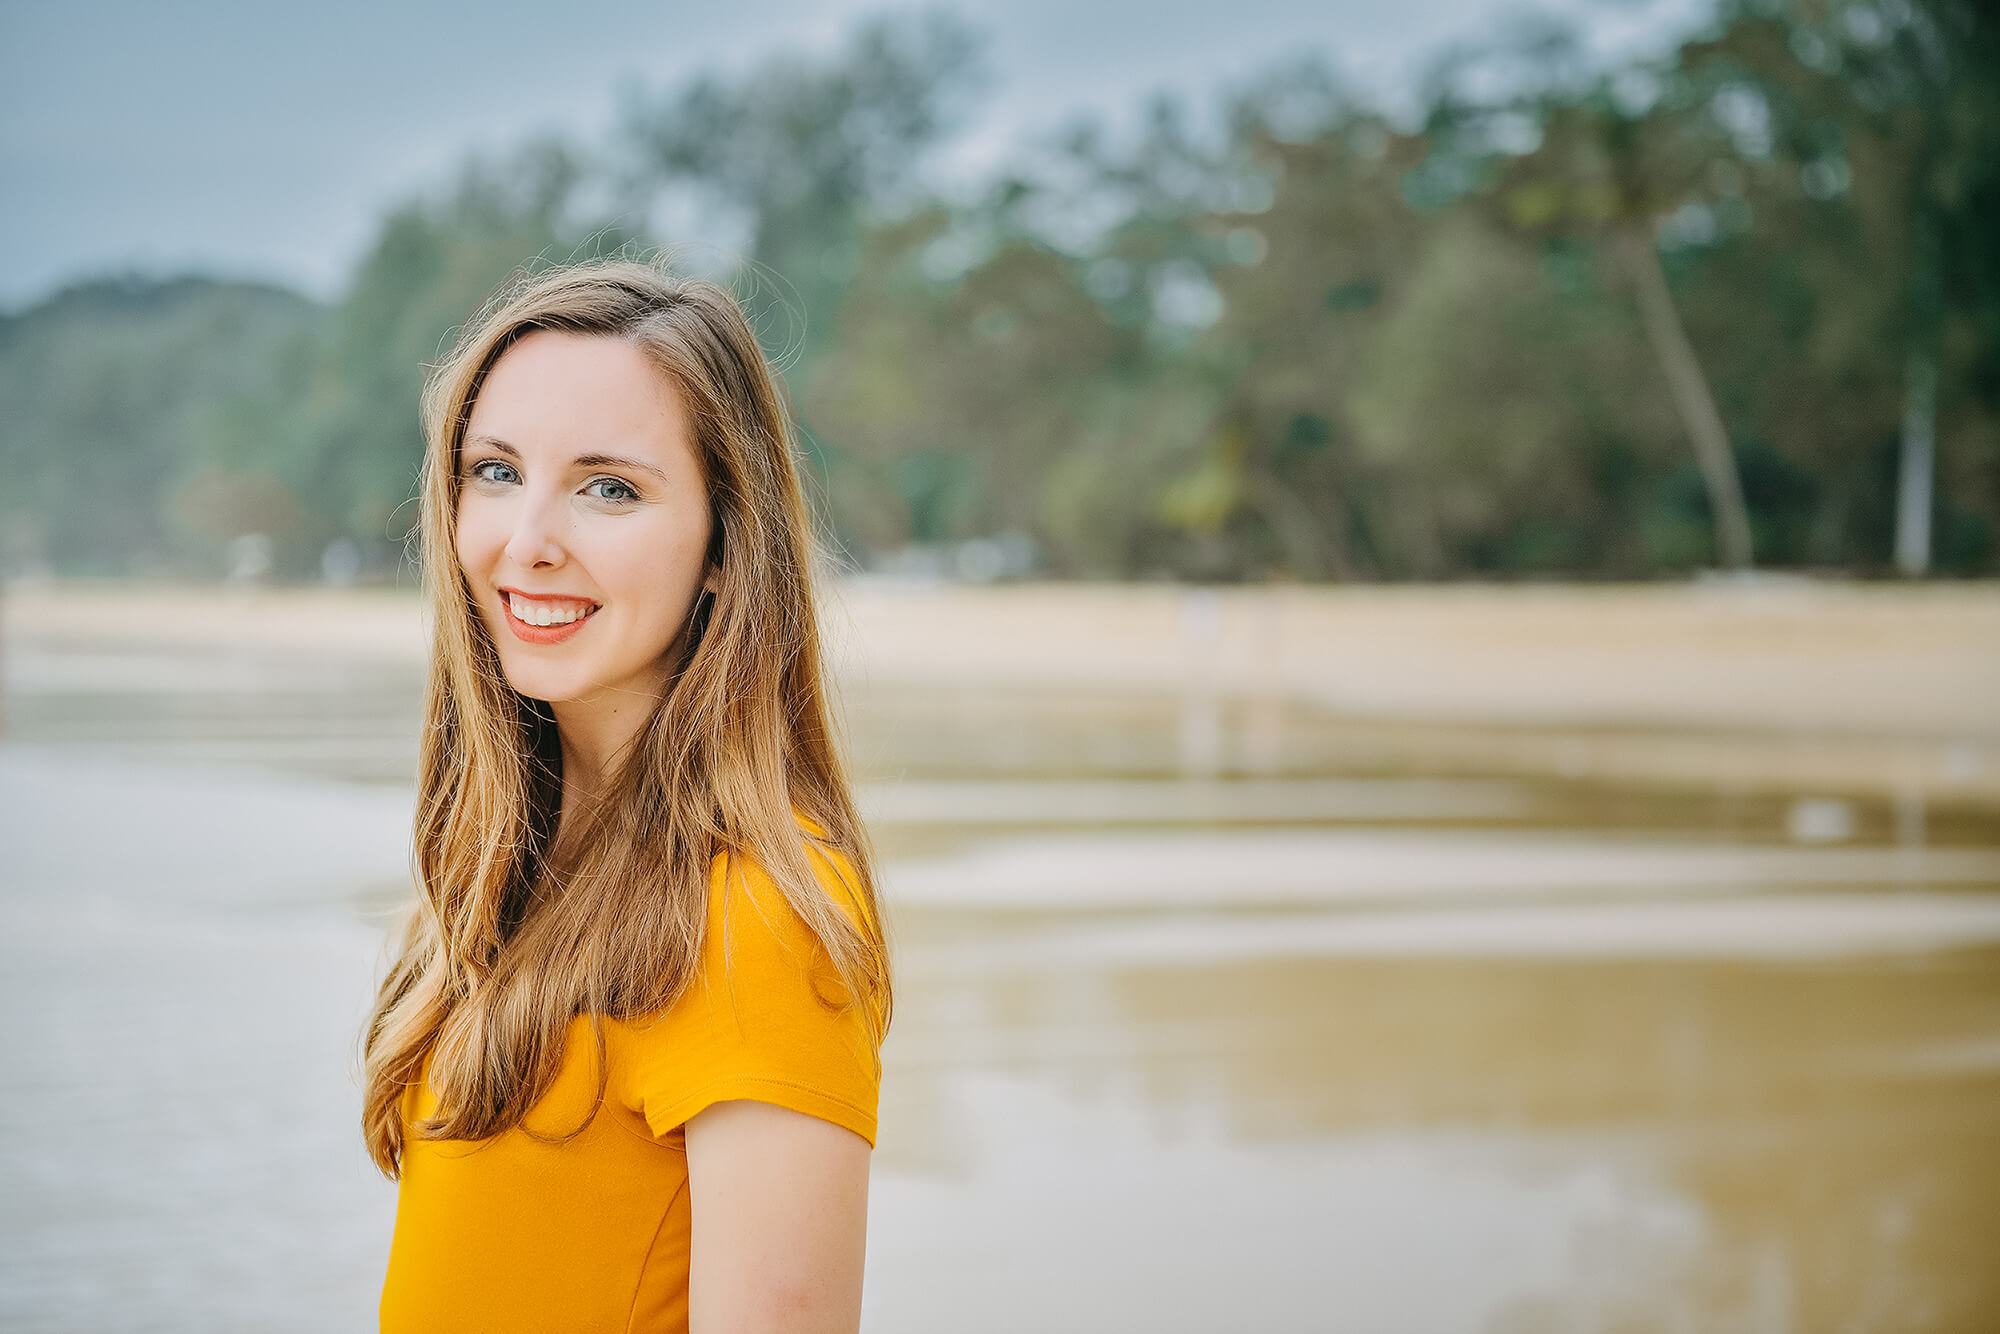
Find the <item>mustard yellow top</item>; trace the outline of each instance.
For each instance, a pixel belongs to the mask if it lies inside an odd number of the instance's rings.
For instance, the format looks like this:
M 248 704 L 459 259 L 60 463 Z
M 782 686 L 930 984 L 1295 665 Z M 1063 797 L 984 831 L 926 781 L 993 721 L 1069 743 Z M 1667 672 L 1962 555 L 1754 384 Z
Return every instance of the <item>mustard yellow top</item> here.
M 603 1103 L 584 1132 L 566 1144 L 541 1144 L 517 1127 L 482 1142 L 442 1141 L 407 1135 L 397 1215 L 379 1313 L 384 1334 L 687 1330 L 691 1222 L 683 1123 L 714 1101 L 753 1098 L 833 1121 L 875 1144 L 880 1066 L 876 1033 L 865 1005 L 836 1014 L 813 996 L 844 996 L 824 946 L 756 863 L 718 853 L 711 866 L 709 924 L 701 970 L 679 1003 L 648 1019 L 604 1022 L 608 1076 Z M 583 1120 L 596 1089 L 596 1055 L 587 1017 L 573 1019 L 559 1076 L 523 1122 L 540 1133 L 567 1132 Z M 807 845 L 820 881 L 858 926 L 864 919 L 848 858 Z M 413 1087 L 402 1104 L 405 1124 L 435 1111 L 435 1099 L 426 1080 Z M 724 921 L 730 954 L 724 968 Z

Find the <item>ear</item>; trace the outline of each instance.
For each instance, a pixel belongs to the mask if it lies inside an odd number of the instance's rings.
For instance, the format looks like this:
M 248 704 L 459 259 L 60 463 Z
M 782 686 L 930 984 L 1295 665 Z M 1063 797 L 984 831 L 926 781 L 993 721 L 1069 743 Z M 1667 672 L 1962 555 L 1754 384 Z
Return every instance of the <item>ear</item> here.
M 702 588 L 714 595 L 719 595 L 720 578 L 721 578 L 719 565 L 711 564 L 708 568 L 708 572 L 703 581 Z

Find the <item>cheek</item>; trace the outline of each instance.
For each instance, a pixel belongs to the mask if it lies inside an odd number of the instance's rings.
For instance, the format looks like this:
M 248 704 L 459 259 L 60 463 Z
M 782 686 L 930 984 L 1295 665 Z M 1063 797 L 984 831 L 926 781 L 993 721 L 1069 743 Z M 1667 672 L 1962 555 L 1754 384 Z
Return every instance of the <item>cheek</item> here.
M 605 541 L 589 544 L 594 564 L 606 570 L 606 578 L 656 594 L 664 590 L 676 591 L 690 570 L 700 565 L 707 542 L 686 514 L 662 512 L 647 515 L 643 527 L 635 522 L 619 530 L 603 534 Z
M 494 527 L 485 514 L 486 507 L 465 503 L 460 505 L 454 528 L 455 553 L 462 571 L 471 578 L 490 571 L 502 539 L 496 540 L 492 531 Z
M 602 572 L 599 583 L 609 593 L 622 593 L 649 638 L 669 638 L 679 633 L 705 570 L 706 537 L 684 515 L 666 516 L 650 527 L 642 540 L 597 552 L 593 568 Z

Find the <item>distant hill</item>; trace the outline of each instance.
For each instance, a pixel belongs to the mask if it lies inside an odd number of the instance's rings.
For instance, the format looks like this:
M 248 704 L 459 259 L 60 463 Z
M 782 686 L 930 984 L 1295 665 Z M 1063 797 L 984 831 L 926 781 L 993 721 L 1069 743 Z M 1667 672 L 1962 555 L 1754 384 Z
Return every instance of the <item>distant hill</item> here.
M 39 301 L 14 313 L 0 311 L 0 339 L 21 327 L 31 327 L 76 316 L 107 316 L 121 320 L 151 312 L 169 312 L 195 302 L 220 298 L 249 306 L 263 301 L 272 308 L 296 311 L 317 309 L 317 303 L 286 287 L 261 281 L 228 279 L 200 273 L 159 276 L 135 272 L 105 274 L 71 282 Z
M 272 284 L 194 275 L 160 277 L 121 275 L 78 282 L 0 321 L 0 559 L 9 568 L 50 567 L 70 574 L 213 570 L 223 533 L 203 532 L 175 515 L 174 502 L 188 483 L 208 470 L 240 468 L 282 455 L 273 438 L 309 382 L 315 342 L 327 321 L 327 308 L 296 292 Z

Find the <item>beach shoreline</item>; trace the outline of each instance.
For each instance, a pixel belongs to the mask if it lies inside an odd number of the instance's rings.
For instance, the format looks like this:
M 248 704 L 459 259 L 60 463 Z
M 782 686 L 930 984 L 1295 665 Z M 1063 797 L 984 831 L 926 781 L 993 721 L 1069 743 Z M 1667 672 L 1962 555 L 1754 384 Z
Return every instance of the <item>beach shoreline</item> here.
M 1086 710 L 1095 702 L 1150 700 L 1153 711 L 1213 720 L 1218 727 L 1335 729 L 1356 754 L 1402 757 L 1433 772 L 1506 773 L 1677 785 L 1732 784 L 1751 790 L 1806 789 L 1982 805 L 2000 801 L 2000 583 L 1865 583 L 1773 577 L 1664 584 L 1265 585 L 1232 587 L 1042 583 L 963 585 L 852 579 L 832 583 L 822 601 L 828 661 L 856 715 L 865 719 L 924 698 L 947 710 L 952 699 L 1068 696 Z M 109 669 L 143 673 L 143 653 L 257 656 L 420 674 L 428 641 L 423 601 L 407 588 L 254 588 L 120 581 L 16 581 L 0 595 L 0 710 L 31 695 L 78 690 Z

